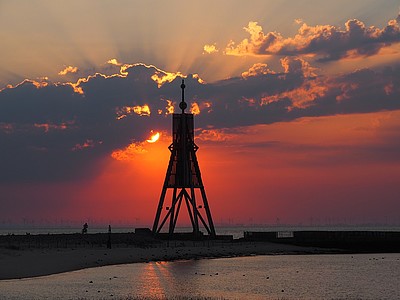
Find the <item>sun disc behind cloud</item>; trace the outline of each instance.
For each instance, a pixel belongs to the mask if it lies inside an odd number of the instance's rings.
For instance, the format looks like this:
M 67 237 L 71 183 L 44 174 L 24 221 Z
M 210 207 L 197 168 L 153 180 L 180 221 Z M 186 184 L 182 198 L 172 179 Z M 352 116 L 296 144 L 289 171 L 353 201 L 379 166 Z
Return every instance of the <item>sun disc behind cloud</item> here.
M 149 142 L 147 143 L 155 143 L 160 137 L 160 133 L 158 132 L 154 133 L 156 134 L 151 135 L 151 137 L 145 141 Z

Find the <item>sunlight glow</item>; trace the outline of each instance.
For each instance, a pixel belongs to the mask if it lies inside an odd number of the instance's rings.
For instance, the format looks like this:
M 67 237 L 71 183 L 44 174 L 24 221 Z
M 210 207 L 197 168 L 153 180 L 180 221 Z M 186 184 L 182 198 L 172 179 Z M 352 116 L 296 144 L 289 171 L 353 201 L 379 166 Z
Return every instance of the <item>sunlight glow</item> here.
M 174 113 L 174 109 L 173 102 L 170 100 L 166 99 L 167 103 L 166 110 L 166 115 L 172 114 Z
M 156 134 L 151 135 L 151 137 L 145 141 L 149 142 L 147 143 L 154 143 L 159 140 L 160 136 L 160 133 L 158 132 L 154 133 Z
M 62 122 L 64 123 L 59 124 L 47 123 L 34 123 L 34 127 L 43 129 L 45 133 L 49 132 L 50 129 L 60 130 L 64 130 L 68 128 L 68 125 L 72 124 L 70 123 L 72 122 L 68 123 Z
M 57 74 L 63 76 L 68 74 L 69 73 L 75 73 L 79 70 L 78 69 L 77 67 L 69 66 L 66 67 Z
M 164 83 L 168 82 L 172 82 L 175 78 L 179 76 L 183 78 L 184 77 L 181 72 L 174 73 L 162 71 L 156 71 L 154 75 L 151 76 L 151 79 L 155 82 L 157 83 L 159 89 Z
M 95 145 L 94 141 L 90 139 L 88 139 L 81 144 L 77 144 L 70 150 L 75 151 L 82 150 L 88 148 L 93 148 Z
M 144 143 L 132 143 L 127 146 L 127 147 L 123 149 L 119 149 L 112 152 L 111 157 L 119 161 L 132 161 L 135 159 L 135 155 L 139 154 L 143 154 L 147 152 L 148 151 L 144 149 L 143 144 Z
M 113 65 L 120 66 L 123 64 L 119 62 L 118 61 L 118 60 L 114 58 L 109 60 L 108 59 L 107 63 Z
M 125 106 L 121 108 L 118 107 L 116 110 L 117 117 L 115 118 L 118 120 L 120 120 L 124 118 L 133 113 L 134 113 L 140 116 L 150 116 L 151 114 L 150 107 L 146 104 L 142 106 L 138 105 L 139 106 Z
M 149 106 L 146 104 L 142 106 L 134 106 L 133 108 L 133 112 L 141 116 L 150 116 L 151 112 Z
M 208 54 L 215 53 L 219 51 L 217 48 L 215 43 L 213 44 L 208 44 L 204 45 L 203 50 L 204 50 L 203 54 L 207 53 Z
M 200 110 L 199 105 L 195 102 L 194 101 L 191 105 L 190 111 L 193 115 L 197 115 L 200 114 Z

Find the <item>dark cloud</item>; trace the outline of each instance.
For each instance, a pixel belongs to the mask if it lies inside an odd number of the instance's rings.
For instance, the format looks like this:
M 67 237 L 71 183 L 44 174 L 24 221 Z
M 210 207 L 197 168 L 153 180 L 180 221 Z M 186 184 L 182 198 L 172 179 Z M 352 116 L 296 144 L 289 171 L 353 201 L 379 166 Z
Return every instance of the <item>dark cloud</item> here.
M 76 83 L 51 83 L 47 81 L 26 81 L 17 86 L 0 90 L 0 158 L 2 169 L 0 181 L 5 182 L 70 180 L 89 177 L 97 172 L 105 158 L 110 156 L 112 151 L 123 148 L 134 141 L 140 142 L 146 139 L 152 129 L 170 131 L 171 119 L 166 113 L 170 104 L 179 102 L 181 77 L 176 74 L 161 71 L 154 66 L 137 65 L 125 65 L 122 73 L 111 75 L 96 74 Z M 281 61 L 286 72 L 277 73 L 259 65 L 248 72 L 251 76 L 232 78 L 208 84 L 201 83 L 197 76 L 189 75 L 186 79 L 186 98 L 189 103 L 197 102 L 201 112 L 196 118 L 196 125 L 199 129 L 214 128 L 219 129 L 292 120 L 301 117 L 400 109 L 400 67 L 396 66 L 379 71 L 365 69 L 335 77 L 314 76 L 310 65 L 301 59 L 286 58 Z M 150 115 L 135 113 L 134 107 L 147 108 L 151 111 Z
M 274 32 L 264 33 L 261 26 L 256 22 L 250 22 L 245 29 L 250 35 L 250 39 L 245 39 L 237 44 L 232 41 L 228 44 L 225 50 L 225 54 L 232 55 L 259 55 L 274 54 L 290 56 L 295 56 L 305 54 L 313 54 L 317 55 L 319 61 L 328 61 L 337 60 L 349 56 L 370 56 L 378 53 L 381 48 L 400 42 L 400 15 L 397 18 L 389 21 L 386 27 L 380 29 L 373 26 L 368 27 L 363 22 L 356 19 L 348 20 L 345 24 L 345 28 L 343 29 L 330 25 L 323 25 L 309 26 L 304 22 L 294 37 L 283 37 L 280 33 Z

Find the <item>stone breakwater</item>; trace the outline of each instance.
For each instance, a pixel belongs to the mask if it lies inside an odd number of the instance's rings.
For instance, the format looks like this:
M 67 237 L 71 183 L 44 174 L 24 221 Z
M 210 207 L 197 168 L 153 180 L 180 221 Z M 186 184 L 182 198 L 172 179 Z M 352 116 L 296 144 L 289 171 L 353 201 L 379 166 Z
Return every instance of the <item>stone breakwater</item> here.
M 244 240 L 249 241 L 260 241 L 301 246 L 310 247 L 335 248 L 350 252 L 364 253 L 383 252 L 390 252 L 395 253 L 400 252 L 400 232 L 394 231 L 293 231 L 271 232 L 253 232 L 249 231 L 244 233 Z

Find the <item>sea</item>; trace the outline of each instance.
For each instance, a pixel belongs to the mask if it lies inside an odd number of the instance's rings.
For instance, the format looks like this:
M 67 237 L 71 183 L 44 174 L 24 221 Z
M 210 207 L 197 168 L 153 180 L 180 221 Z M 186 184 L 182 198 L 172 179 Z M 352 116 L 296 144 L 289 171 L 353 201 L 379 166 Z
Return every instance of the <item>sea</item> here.
M 149 299 L 194 299 L 190 297 L 203 297 L 207 299 L 375 299 L 400 299 L 400 254 L 342 254 L 338 255 L 275 255 L 175 261 L 171 262 L 151 262 L 100 267 L 41 277 L 16 280 L 0 280 L 0 299 L 131 299 L 135 297 Z
M 400 299 L 400 253 L 382 253 L 380 254 L 344 254 L 284 255 L 271 255 L 240 257 L 139 263 L 99 267 L 41 277 L 13 280 L 0 280 L 0 299 L 136 299 L 192 299 L 196 298 L 213 299 L 333 299 Z M 222 234 L 231 234 L 240 238 L 239 231 L 228 227 Z M 273 228 L 287 231 L 292 228 L 287 227 Z M 381 228 L 380 230 L 398 230 L 398 228 Z M 258 231 L 253 226 L 249 231 Z M 245 228 L 241 227 L 242 234 Z M 375 226 L 372 230 L 378 230 Z

